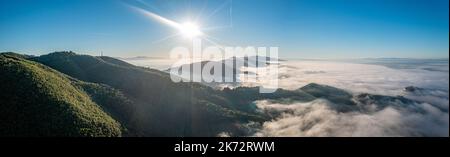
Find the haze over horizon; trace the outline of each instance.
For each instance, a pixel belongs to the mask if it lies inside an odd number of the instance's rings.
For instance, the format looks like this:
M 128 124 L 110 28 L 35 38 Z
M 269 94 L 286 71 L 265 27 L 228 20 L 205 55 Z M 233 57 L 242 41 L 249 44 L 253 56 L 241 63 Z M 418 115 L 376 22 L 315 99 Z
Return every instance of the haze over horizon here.
M 165 57 L 173 47 L 191 45 L 188 39 L 172 36 L 179 31 L 149 18 L 129 6 L 136 7 L 179 23 L 194 21 L 202 31 L 222 46 L 278 46 L 280 50 L 280 58 L 341 59 L 346 58 L 448 58 L 449 46 L 449 13 L 449 1 L 445 0 L 426 1 L 422 0 L 407 1 L 403 0 L 389 1 L 369 0 L 365 1 L 349 0 L 328 1 L 306 0 L 287 0 L 283 1 L 265 0 L 190 0 L 161 2 L 157 0 L 120 0 L 98 1 L 79 0 L 75 1 L 49 0 L 36 1 L 28 0 L 0 0 L 0 35 L 0 52 L 10 51 L 36 55 L 40 55 L 56 51 L 68 50 L 83 54 L 98 55 L 103 51 L 105 55 L 119 57 L 148 56 Z

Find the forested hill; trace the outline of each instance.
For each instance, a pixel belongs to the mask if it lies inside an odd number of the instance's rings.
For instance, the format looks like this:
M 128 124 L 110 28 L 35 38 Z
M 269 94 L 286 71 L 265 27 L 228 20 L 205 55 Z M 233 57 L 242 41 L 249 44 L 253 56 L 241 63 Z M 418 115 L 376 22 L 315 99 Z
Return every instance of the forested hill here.
M 101 109 L 101 107 L 91 100 L 87 93 L 74 84 L 74 82 L 63 74 L 45 66 L 13 55 L 0 54 L 0 91 L 0 135 L 3 136 L 120 136 L 122 133 L 120 124 Z

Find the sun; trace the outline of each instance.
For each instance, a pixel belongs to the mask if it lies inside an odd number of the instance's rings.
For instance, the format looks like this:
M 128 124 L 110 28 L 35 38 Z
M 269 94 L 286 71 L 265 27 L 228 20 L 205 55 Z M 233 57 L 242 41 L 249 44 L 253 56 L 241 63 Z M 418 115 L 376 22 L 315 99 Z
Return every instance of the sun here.
M 184 36 L 188 38 L 193 38 L 201 36 L 203 34 L 200 29 L 200 27 L 195 23 L 191 22 L 187 22 L 180 25 L 179 30 L 183 36 Z

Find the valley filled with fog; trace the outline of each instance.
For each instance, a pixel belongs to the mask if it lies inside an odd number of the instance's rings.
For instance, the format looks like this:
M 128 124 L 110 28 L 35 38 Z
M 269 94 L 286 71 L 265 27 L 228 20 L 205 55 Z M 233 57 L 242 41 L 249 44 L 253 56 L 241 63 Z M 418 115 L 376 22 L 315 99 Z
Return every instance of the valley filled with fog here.
M 254 101 L 257 111 L 271 115 L 272 119 L 262 124 L 255 123 L 241 124 L 247 130 L 249 136 L 449 136 L 449 117 L 448 113 L 449 99 L 449 67 L 448 60 L 391 59 L 360 59 L 358 60 L 341 60 L 337 61 L 323 60 L 293 60 L 283 61 L 279 64 L 272 64 L 262 68 L 278 68 L 278 86 L 283 89 L 294 90 L 301 88 L 311 83 L 315 83 L 329 86 L 344 90 L 353 96 L 347 101 L 353 101 L 354 105 L 343 105 L 338 102 L 334 102 L 324 97 L 308 102 L 265 100 Z M 122 59 L 135 65 L 163 70 L 167 70 L 174 61 L 160 58 Z M 241 82 L 232 84 L 208 84 L 217 88 L 243 86 L 259 86 L 264 84 L 252 82 Z M 225 132 L 219 136 L 231 136 Z M 245 71 L 243 66 L 240 71 Z

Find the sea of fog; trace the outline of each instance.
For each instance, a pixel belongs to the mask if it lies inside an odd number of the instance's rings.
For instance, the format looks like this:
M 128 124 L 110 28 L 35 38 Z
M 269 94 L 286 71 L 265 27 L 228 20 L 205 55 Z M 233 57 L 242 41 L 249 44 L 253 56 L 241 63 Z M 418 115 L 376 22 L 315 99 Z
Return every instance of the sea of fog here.
M 356 95 L 363 93 L 396 97 L 400 96 L 416 101 L 409 104 L 405 102 L 394 100 L 385 104 L 395 104 L 382 109 L 376 109 L 380 104 L 360 104 L 374 107 L 359 107 L 356 111 L 343 113 L 337 111 L 335 103 L 322 99 L 318 99 L 314 101 L 305 103 L 280 104 L 265 100 L 254 102 L 260 111 L 280 112 L 280 116 L 262 124 L 243 124 L 250 130 L 251 136 L 449 136 L 449 117 L 448 113 L 449 99 L 449 59 L 387 59 L 362 59 L 333 61 L 329 60 L 292 60 L 284 61 L 279 64 L 267 66 L 263 68 L 278 68 L 278 77 L 266 77 L 278 79 L 278 86 L 285 89 L 294 90 L 311 83 L 327 85 L 343 89 Z M 150 59 L 124 60 L 138 66 L 148 67 L 166 71 L 174 61 L 166 59 Z M 249 82 L 242 82 L 240 86 L 258 86 L 264 84 Z M 413 87 L 414 91 L 408 91 L 406 87 Z

